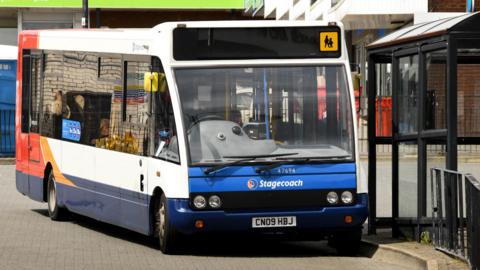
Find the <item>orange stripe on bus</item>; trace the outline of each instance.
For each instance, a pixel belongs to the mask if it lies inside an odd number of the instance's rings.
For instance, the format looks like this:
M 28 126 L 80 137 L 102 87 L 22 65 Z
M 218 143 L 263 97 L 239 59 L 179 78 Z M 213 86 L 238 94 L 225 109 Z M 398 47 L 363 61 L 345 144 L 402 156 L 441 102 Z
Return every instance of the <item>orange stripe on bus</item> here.
M 61 172 L 53 156 L 52 152 L 48 143 L 47 139 L 43 137 L 40 137 L 40 142 L 43 158 L 45 163 L 49 162 L 51 163 L 55 179 L 58 183 L 60 183 L 71 186 L 76 186 L 73 182 L 65 177 Z

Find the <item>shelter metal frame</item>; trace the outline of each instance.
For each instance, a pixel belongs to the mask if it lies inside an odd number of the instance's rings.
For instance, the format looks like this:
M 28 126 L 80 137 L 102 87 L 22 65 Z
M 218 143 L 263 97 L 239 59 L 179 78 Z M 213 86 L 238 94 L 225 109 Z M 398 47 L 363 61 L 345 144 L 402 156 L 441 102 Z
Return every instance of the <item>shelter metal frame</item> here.
M 423 225 L 431 226 L 431 218 L 427 218 L 427 152 L 427 144 L 445 144 L 447 149 L 445 168 L 449 170 L 457 170 L 458 159 L 457 154 L 457 146 L 463 144 L 480 144 L 480 137 L 458 137 L 457 98 L 457 89 L 458 41 L 464 39 L 480 41 L 480 31 L 474 28 L 480 21 L 480 13 L 474 13 L 413 26 L 399 31 L 404 31 L 400 35 L 392 34 L 369 45 L 367 54 L 368 72 L 367 80 L 368 106 L 368 151 L 369 155 L 368 172 L 369 206 L 370 205 L 368 233 L 375 234 L 378 226 L 388 225 L 392 227 L 393 237 L 398 237 L 400 233 L 399 228 L 403 225 L 415 226 L 415 238 L 419 241 Z M 426 54 L 432 52 L 437 52 L 445 50 L 446 66 L 445 115 L 445 128 L 426 129 L 426 113 L 425 107 L 427 88 L 427 77 Z M 417 106 L 417 132 L 402 134 L 399 129 L 401 108 L 399 104 L 399 86 L 400 74 L 399 59 L 406 56 L 418 56 Z M 417 216 L 410 218 L 399 218 L 399 148 L 400 144 L 406 142 L 417 143 Z M 376 64 L 391 64 L 392 69 L 392 132 L 390 137 L 376 136 L 376 102 L 377 96 L 376 73 Z M 376 151 L 377 145 L 392 145 L 392 218 L 377 218 L 376 208 L 377 200 L 377 155 Z

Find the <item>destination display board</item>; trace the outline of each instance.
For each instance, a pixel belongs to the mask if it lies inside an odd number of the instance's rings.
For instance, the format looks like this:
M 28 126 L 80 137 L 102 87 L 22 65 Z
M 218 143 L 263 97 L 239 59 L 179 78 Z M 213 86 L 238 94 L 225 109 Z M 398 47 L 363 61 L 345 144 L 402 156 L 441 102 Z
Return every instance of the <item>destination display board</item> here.
M 173 34 L 173 54 L 175 60 L 203 60 L 226 59 L 281 59 L 304 58 L 337 58 L 341 56 L 341 32 L 339 26 L 316 26 L 314 27 L 266 27 L 244 28 L 175 28 Z

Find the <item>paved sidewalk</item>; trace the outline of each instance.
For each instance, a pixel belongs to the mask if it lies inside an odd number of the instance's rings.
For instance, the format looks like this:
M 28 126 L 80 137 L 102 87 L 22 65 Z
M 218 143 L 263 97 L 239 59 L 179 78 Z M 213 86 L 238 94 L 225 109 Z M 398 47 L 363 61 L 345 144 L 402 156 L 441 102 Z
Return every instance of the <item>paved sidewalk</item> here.
M 469 270 L 468 264 L 456 258 L 450 256 L 442 252 L 435 250 L 432 245 L 422 244 L 416 242 L 399 239 L 391 239 L 391 231 L 379 231 L 377 235 L 373 235 L 363 236 L 364 242 L 379 246 L 372 258 L 378 261 L 388 261 L 392 259 L 399 261 L 399 257 L 403 257 L 406 265 L 411 265 L 416 263 L 418 269 L 439 270 Z

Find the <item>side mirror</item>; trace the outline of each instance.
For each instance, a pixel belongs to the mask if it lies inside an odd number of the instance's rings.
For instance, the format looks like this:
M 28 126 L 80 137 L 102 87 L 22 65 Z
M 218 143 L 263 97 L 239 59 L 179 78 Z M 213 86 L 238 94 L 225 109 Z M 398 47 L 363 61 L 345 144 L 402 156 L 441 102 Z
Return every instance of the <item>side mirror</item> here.
M 147 92 L 155 92 L 159 91 L 163 93 L 167 88 L 166 78 L 164 73 L 152 72 L 145 72 L 144 75 L 144 91 Z

